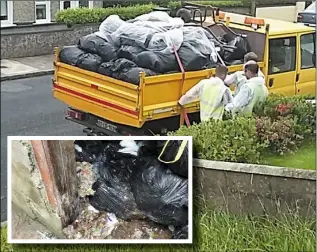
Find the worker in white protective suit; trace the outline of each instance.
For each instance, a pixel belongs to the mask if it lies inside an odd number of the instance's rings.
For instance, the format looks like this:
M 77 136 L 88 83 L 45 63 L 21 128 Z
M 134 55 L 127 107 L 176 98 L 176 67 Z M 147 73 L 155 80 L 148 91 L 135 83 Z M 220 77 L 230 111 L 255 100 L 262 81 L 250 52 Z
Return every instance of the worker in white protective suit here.
M 237 112 L 242 115 L 251 116 L 253 111 L 253 108 L 260 103 L 266 101 L 268 94 L 268 90 L 265 85 L 265 81 L 263 77 L 259 76 L 258 75 L 259 68 L 258 64 L 254 61 L 250 61 L 245 64 L 244 69 L 244 73 L 247 79 L 246 83 L 243 84 L 240 88 L 240 90 L 230 103 L 226 105 L 225 110 L 232 112 L 234 116 Z
M 231 102 L 233 98 L 230 89 L 225 85 L 223 80 L 225 79 L 228 71 L 227 67 L 222 65 L 216 66 L 216 72 L 215 76 L 208 79 L 201 80 L 198 84 L 193 87 L 184 95 L 180 98 L 179 103 L 182 106 L 191 102 L 198 98 L 200 102 L 200 118 L 202 122 L 207 121 L 211 119 L 222 120 L 223 115 L 225 106 L 226 105 Z
M 227 75 L 226 79 L 224 81 L 227 86 L 234 86 L 235 88 L 234 95 L 237 95 L 240 90 L 241 86 L 247 82 L 247 79 L 244 73 L 244 71 L 236 71 L 235 73 Z M 250 61 L 254 61 L 256 62 L 258 61 L 258 57 L 257 56 L 254 52 L 250 52 L 244 55 L 244 67 L 246 63 Z M 261 78 L 265 79 L 265 77 L 261 70 L 259 69 L 258 73 L 258 77 L 263 77 Z

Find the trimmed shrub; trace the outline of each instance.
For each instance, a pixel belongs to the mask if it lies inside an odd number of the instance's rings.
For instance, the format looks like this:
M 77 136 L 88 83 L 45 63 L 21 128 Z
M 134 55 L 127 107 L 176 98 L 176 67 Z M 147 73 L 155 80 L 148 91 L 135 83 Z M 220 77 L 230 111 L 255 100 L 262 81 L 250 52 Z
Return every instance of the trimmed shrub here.
M 71 8 L 61 11 L 56 14 L 56 21 L 60 23 L 64 23 L 70 26 L 76 24 L 100 23 L 109 16 L 114 14 L 119 15 L 121 19 L 126 20 L 132 19 L 140 15 L 148 13 L 152 11 L 154 4 L 148 4 L 144 5 L 139 5 L 124 7 L 99 8 L 90 9 L 88 8 L 81 8 L 71 9 Z
M 259 163 L 260 159 L 260 154 L 263 149 L 267 147 L 267 143 L 258 143 L 257 138 L 256 122 L 255 119 L 249 118 L 239 117 L 234 120 L 218 121 L 212 120 L 199 124 L 195 124 L 187 128 L 184 126 L 175 132 L 170 133 L 170 135 L 187 136 L 193 136 L 194 150 L 198 158 L 221 161 L 226 161 L 248 163 Z
M 305 138 L 309 138 L 313 135 L 315 135 L 316 121 L 316 106 L 306 101 L 306 100 L 312 98 L 308 96 L 296 96 L 288 97 L 281 95 L 274 95 L 270 95 L 266 101 L 260 105 L 255 108 L 255 116 L 262 117 L 269 117 L 274 121 L 281 117 L 290 117 L 294 122 L 294 129 L 296 134 L 301 135 Z
M 302 142 L 304 136 L 296 134 L 295 129 L 295 123 L 292 118 L 288 117 L 283 117 L 279 116 L 276 120 L 274 120 L 268 117 L 260 117 L 256 119 L 257 136 L 259 143 L 268 145 L 268 152 L 270 153 L 282 155 L 286 153 L 292 153 L 297 150 L 297 146 Z

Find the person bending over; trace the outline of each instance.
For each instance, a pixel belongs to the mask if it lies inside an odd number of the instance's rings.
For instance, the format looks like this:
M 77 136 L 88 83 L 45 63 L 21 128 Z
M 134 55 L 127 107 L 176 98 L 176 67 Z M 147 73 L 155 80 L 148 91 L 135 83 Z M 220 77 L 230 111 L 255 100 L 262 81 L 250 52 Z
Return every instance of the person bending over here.
M 226 66 L 220 65 L 216 67 L 216 76 L 211 78 L 202 80 L 188 91 L 187 93 L 180 98 L 179 103 L 182 106 L 191 102 L 198 98 L 200 102 L 200 118 L 202 122 L 207 121 L 211 119 L 222 120 L 223 115 L 225 106 L 232 101 L 233 98 L 230 90 L 224 83 L 228 70 Z

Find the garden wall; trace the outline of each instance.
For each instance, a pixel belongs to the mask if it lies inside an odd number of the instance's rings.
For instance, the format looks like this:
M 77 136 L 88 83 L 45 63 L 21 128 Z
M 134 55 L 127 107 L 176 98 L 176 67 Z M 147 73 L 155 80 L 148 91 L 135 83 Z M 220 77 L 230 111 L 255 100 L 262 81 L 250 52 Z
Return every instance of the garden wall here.
M 290 210 L 294 212 L 298 212 L 303 217 L 316 215 L 316 171 L 312 171 L 297 169 L 248 164 L 244 164 L 201 160 L 194 160 L 196 179 L 196 187 L 201 193 L 205 201 L 214 208 L 221 210 L 228 210 L 233 213 L 238 214 L 244 214 L 251 213 L 257 215 L 261 215 L 265 213 L 274 215 L 280 212 L 286 213 Z
M 316 172 L 296 169 L 273 167 L 258 165 L 199 160 L 194 160 L 195 188 L 195 193 L 200 192 L 207 204 L 216 209 L 229 211 L 236 214 L 244 214 L 251 213 L 256 215 L 283 213 L 290 211 L 297 211 L 302 216 L 316 216 Z M 33 219 L 37 220 L 61 238 L 61 228 L 76 218 L 80 210 L 76 197 L 76 180 L 75 159 L 72 141 L 23 141 L 13 141 L 12 146 L 12 202 L 24 211 Z
M 79 38 L 86 35 L 94 32 L 98 30 L 100 24 L 75 25 L 69 29 L 65 24 L 52 24 L 50 25 L 42 25 L 26 27 L 25 26 L 21 27 L 1 28 L 1 59 L 25 57 L 29 57 L 42 55 L 53 54 L 53 48 L 56 47 L 70 45 L 77 43 Z

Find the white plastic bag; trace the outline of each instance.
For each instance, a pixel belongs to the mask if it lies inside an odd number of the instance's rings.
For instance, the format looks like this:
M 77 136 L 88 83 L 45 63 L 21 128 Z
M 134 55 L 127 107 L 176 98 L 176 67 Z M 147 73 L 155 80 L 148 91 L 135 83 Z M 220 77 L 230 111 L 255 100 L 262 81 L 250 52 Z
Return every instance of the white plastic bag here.
M 95 34 L 109 41 L 110 38 L 111 40 L 111 34 L 117 30 L 121 25 L 125 24 L 125 20 L 124 22 L 118 15 L 111 15 L 105 19 L 100 25 L 99 28 L 99 32 L 98 32 Z
M 159 32 L 154 34 L 151 39 L 148 45 L 147 49 L 151 51 L 161 52 L 165 54 L 171 53 L 175 53 L 174 52 L 173 46 L 174 48 L 174 45 L 177 51 L 181 46 L 183 42 L 183 32 L 179 29 L 175 29 L 171 30 L 167 30 L 166 32 Z

